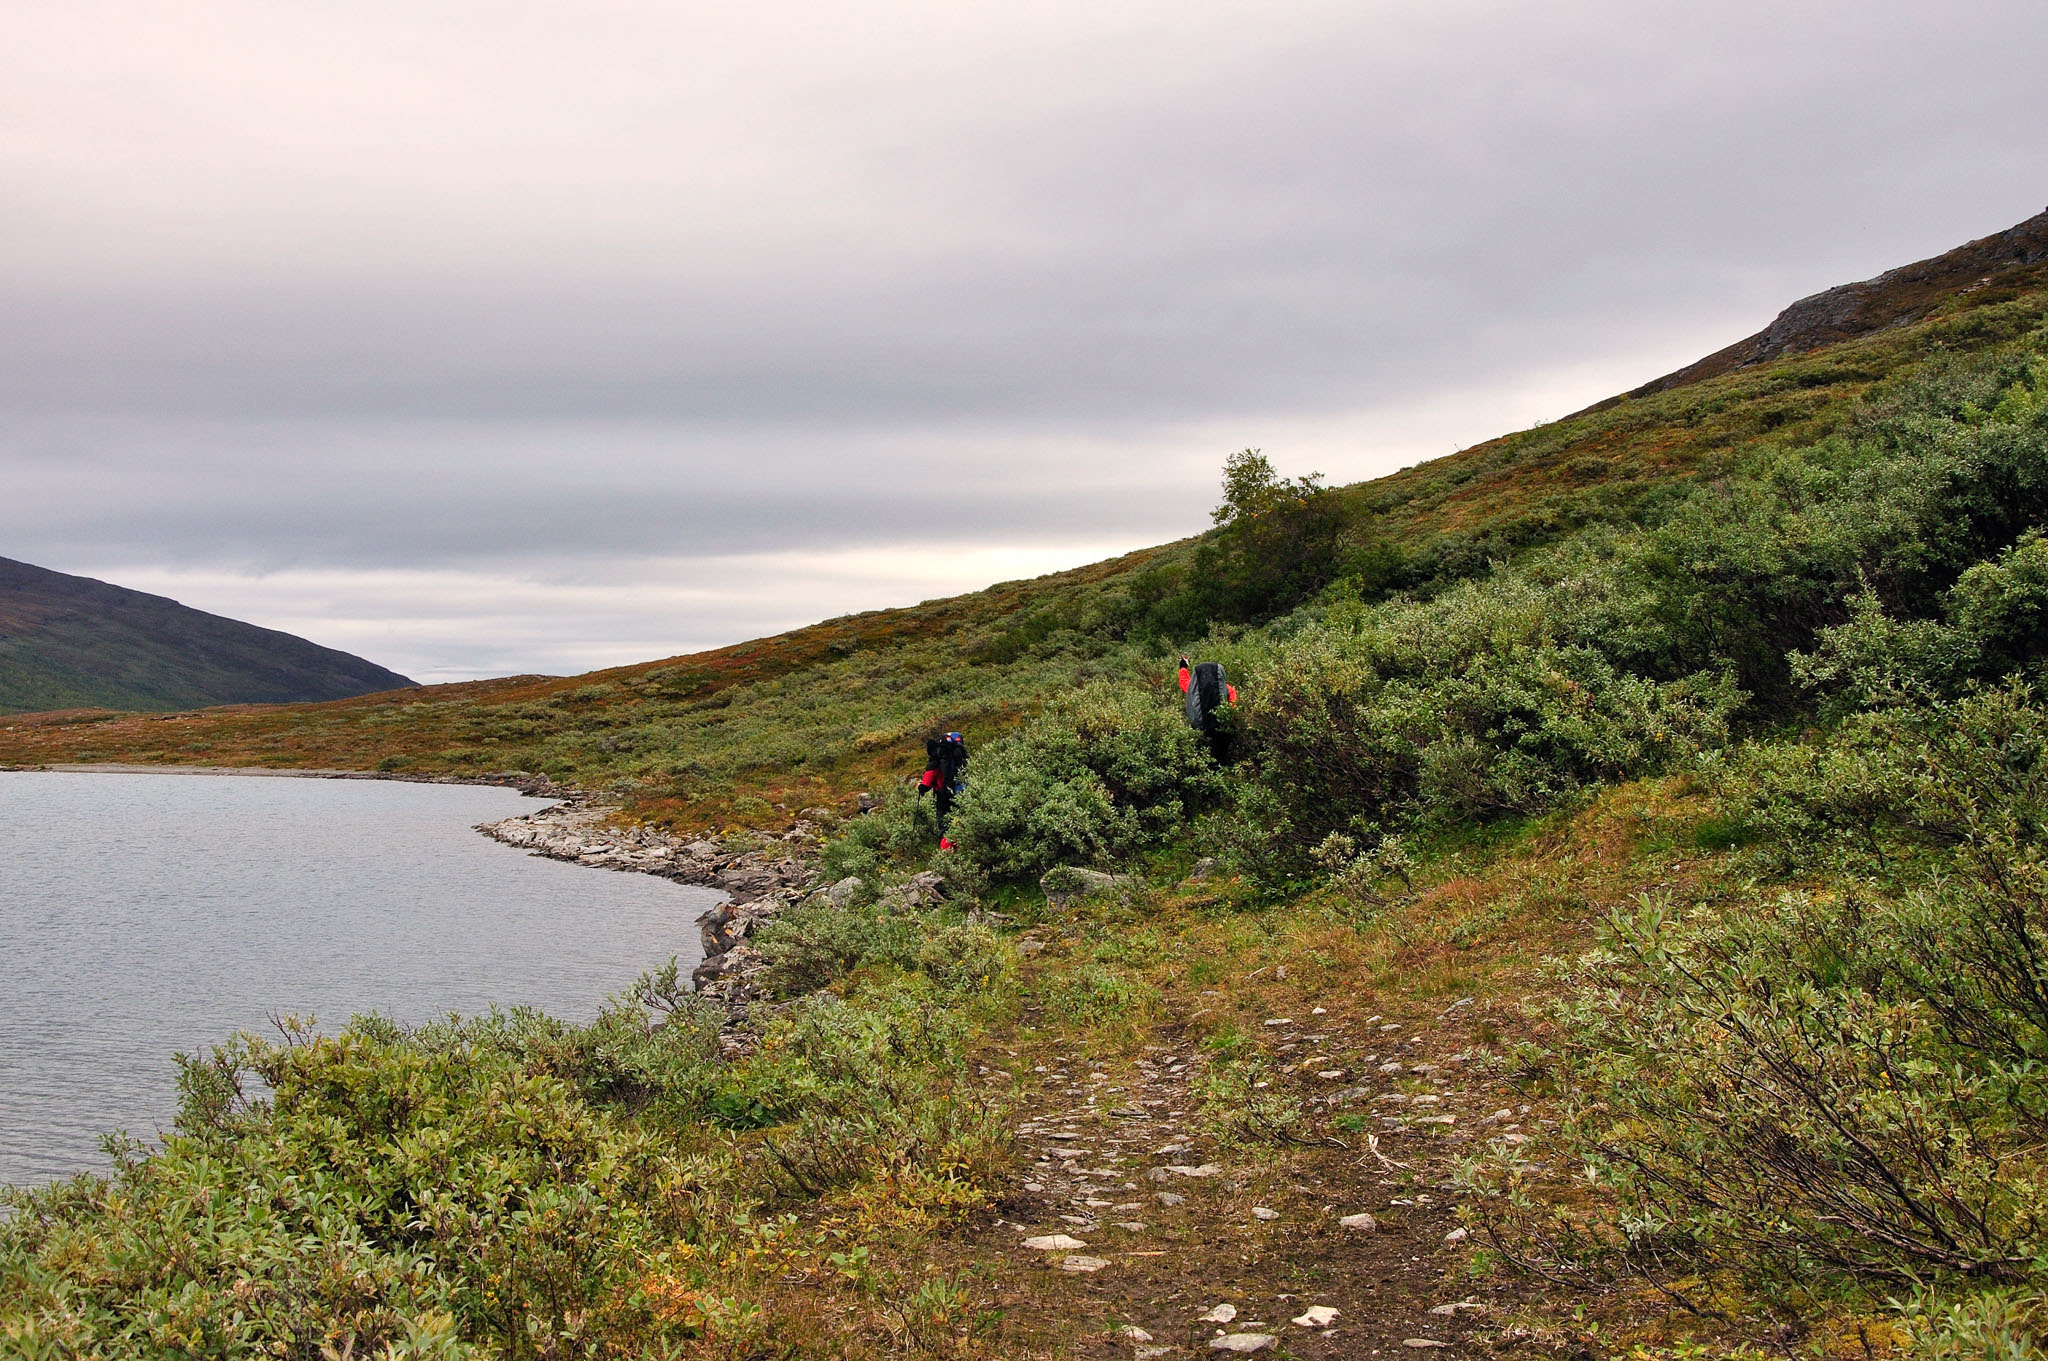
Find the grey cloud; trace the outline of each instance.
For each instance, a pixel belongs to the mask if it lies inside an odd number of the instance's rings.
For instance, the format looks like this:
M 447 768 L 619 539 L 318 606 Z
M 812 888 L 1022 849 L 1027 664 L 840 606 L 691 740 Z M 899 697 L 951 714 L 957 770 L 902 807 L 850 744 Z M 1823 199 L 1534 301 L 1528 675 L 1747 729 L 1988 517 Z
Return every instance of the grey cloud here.
M 81 562 L 446 567 L 545 553 L 556 564 L 788 543 L 843 549 L 927 541 L 1144 543 L 1197 529 L 1221 452 L 1292 424 L 1325 432 L 1300 459 L 1357 471 L 1386 464 L 1375 434 L 1442 410 L 1434 451 L 1494 432 L 1457 415 L 1460 393 L 1550 386 L 1554 416 L 1753 331 L 1791 298 L 1995 231 L 2048 203 L 2048 15 L 2035 0 L 1789 5 L 1210 3 L 689 7 L 635 0 L 504 8 L 477 0 L 380 0 L 340 9 L 299 0 L 223 0 L 177 15 L 135 0 L 24 0 L 0 17 L 0 445 L 2 550 L 76 570 Z M 699 604 L 707 629 L 747 617 Z

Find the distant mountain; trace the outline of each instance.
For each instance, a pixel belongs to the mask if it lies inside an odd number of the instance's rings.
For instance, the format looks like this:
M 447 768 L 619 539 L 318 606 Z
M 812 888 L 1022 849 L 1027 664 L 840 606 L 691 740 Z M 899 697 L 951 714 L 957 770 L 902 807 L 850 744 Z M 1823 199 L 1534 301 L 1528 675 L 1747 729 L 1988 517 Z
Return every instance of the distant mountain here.
M 173 710 L 226 704 L 318 701 L 415 686 L 414 681 L 361 658 L 287 634 L 196 610 L 169 599 L 0 557 L 0 713 L 91 707 L 127 710 Z

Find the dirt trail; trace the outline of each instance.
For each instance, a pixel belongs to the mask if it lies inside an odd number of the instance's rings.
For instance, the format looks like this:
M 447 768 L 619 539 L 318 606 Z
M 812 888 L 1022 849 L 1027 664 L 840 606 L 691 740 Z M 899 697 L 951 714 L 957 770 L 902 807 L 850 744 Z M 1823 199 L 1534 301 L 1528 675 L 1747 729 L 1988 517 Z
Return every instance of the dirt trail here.
M 1073 1356 L 1154 1358 L 1254 1351 L 1317 1358 L 1468 1353 L 1478 1333 L 1494 1339 L 1527 1285 L 1508 1273 L 1472 1274 L 1473 1241 L 1460 1235 L 1451 1167 L 1492 1140 L 1526 1143 L 1530 1110 L 1468 1061 L 1470 1006 L 1418 1022 L 1388 1017 L 1349 1025 L 1327 1014 L 1266 1018 L 1257 1040 L 1271 1062 L 1270 1082 L 1321 1115 L 1345 1114 L 1345 1128 L 1313 1143 L 1227 1147 L 1203 1129 L 1192 1081 L 1209 1060 L 1176 1026 L 1160 1030 L 1130 1059 L 1091 1062 L 1072 1050 L 1038 1055 L 1013 1117 L 1020 1177 L 995 1220 L 953 1247 L 963 1256 L 992 1264 L 1000 1305 L 1035 1348 Z

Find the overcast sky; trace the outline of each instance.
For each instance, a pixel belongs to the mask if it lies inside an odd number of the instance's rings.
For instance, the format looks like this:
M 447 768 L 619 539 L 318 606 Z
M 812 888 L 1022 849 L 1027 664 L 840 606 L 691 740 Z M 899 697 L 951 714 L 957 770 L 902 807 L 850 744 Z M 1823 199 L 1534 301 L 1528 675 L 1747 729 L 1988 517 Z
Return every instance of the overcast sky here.
M 2048 9 L 2040 0 L 1700 3 L 928 3 L 703 5 L 676 0 L 12 0 L 0 9 L 0 555 L 118 582 L 352 650 L 424 680 L 591 668 L 719 645 L 854 609 L 904 603 L 1077 564 L 1202 528 L 1226 452 L 1260 445 L 1282 470 L 1362 479 L 1578 408 L 1756 331 L 1789 300 L 2003 229 L 2048 205 Z

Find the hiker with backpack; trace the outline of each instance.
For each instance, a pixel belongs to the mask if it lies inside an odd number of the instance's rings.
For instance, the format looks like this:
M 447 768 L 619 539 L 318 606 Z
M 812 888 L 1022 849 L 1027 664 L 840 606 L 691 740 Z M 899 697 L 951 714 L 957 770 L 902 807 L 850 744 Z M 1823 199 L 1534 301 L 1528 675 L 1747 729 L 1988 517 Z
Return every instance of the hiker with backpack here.
M 1215 711 L 1224 703 L 1235 704 L 1238 698 L 1234 685 L 1229 684 L 1223 666 L 1213 662 L 1193 664 L 1184 654 L 1180 659 L 1178 678 L 1180 688 L 1186 695 L 1186 714 L 1188 722 L 1208 739 L 1213 758 L 1220 763 L 1225 762 L 1229 733 L 1220 730 Z
M 953 846 L 946 834 L 947 823 L 954 802 L 964 786 L 964 769 L 969 758 L 962 734 L 956 731 L 926 741 L 928 764 L 919 784 L 919 797 L 928 789 L 934 794 L 941 850 L 951 850 Z

